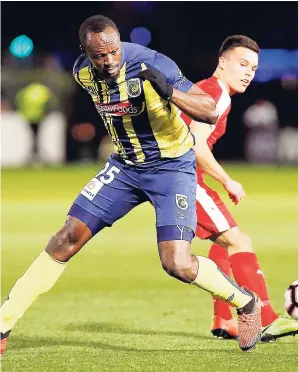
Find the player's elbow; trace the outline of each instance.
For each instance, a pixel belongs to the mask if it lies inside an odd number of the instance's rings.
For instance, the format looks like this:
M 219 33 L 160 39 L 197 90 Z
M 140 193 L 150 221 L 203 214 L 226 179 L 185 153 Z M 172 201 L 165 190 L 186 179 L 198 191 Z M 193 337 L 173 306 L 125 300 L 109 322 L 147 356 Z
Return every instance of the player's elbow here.
M 207 123 L 212 125 L 216 124 L 216 123 L 218 119 L 218 115 L 219 116 L 215 105 L 215 109 L 210 113 Z
M 201 147 L 199 144 L 193 148 L 195 152 L 196 158 L 197 163 L 201 165 L 206 159 L 207 157 L 207 152 L 204 144 L 203 143 Z
M 208 124 L 214 124 L 216 123 L 218 118 L 218 114 L 216 106 L 216 104 L 212 98 L 210 97 L 208 104 L 207 104 L 205 122 Z
M 194 120 L 202 122 L 209 124 L 215 124 L 218 118 L 218 114 L 216 106 L 216 104 L 212 98 L 213 97 L 207 96 L 206 96 L 204 105 L 199 105 L 200 109 L 198 113 L 198 117 L 194 118 Z

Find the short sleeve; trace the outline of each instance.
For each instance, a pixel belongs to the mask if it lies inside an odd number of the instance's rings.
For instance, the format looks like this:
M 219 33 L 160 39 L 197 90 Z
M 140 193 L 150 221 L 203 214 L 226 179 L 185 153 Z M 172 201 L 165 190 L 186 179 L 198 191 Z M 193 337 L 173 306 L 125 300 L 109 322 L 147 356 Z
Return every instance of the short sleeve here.
M 166 81 L 176 89 L 185 93 L 193 86 L 193 83 L 184 76 L 179 68 L 175 62 L 168 57 L 160 53 L 156 53 L 153 63 L 152 67 L 156 69 L 162 73 L 166 77 Z

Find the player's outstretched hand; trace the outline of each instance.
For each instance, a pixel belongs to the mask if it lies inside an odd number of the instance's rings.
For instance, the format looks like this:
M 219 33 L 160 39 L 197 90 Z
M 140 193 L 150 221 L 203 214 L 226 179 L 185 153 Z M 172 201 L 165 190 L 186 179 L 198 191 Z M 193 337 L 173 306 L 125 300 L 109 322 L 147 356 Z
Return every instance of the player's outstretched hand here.
M 161 97 L 167 100 L 168 100 L 172 97 L 173 93 L 173 87 L 165 81 L 165 76 L 157 70 L 155 69 L 148 69 L 139 73 L 137 77 L 143 80 L 147 80 L 150 81 L 152 86 L 159 95 Z
M 246 195 L 244 190 L 241 184 L 238 182 L 231 179 L 224 183 L 223 186 L 228 193 L 230 198 L 235 205 L 237 205 Z

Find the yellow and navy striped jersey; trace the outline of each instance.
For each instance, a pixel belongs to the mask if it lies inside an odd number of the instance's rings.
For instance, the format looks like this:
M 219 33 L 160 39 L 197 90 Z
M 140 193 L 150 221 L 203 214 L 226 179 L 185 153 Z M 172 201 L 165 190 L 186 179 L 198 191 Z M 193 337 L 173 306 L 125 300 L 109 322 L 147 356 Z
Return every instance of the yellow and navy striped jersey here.
M 180 91 L 186 92 L 194 85 L 183 76 L 176 63 L 166 56 L 155 51 L 134 43 L 121 42 L 122 57 L 120 73 L 116 81 L 108 84 L 105 80 L 99 80 L 93 69 L 91 62 L 82 54 L 74 64 L 73 74 L 77 82 L 90 94 L 98 112 L 101 116 L 108 132 L 114 144 L 115 150 L 123 159 L 135 163 L 149 163 L 164 158 L 174 158 L 183 155 L 194 145 L 194 139 L 188 127 L 180 116 L 180 111 L 175 105 L 159 96 L 153 88 L 150 82 L 141 80 L 136 76 L 144 69 L 153 68 L 159 71 L 164 75 L 167 82 Z

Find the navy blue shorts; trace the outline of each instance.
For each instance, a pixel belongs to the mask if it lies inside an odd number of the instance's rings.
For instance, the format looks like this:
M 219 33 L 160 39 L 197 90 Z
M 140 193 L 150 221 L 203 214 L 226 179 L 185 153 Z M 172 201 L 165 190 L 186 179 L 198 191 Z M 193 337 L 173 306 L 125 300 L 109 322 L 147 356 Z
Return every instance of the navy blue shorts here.
M 196 163 L 194 151 L 191 150 L 179 158 L 163 159 L 153 164 L 139 165 L 130 165 L 113 153 L 103 168 L 83 189 L 76 199 L 68 214 L 78 218 L 89 227 L 93 235 L 106 226 L 110 226 L 125 215 L 136 206 L 144 202 L 149 201 L 155 209 L 156 215 L 156 226 L 158 230 L 158 241 L 179 239 L 191 241 L 196 227 Z M 168 226 L 172 226 L 178 232 L 179 238 L 176 232 L 170 233 Z

